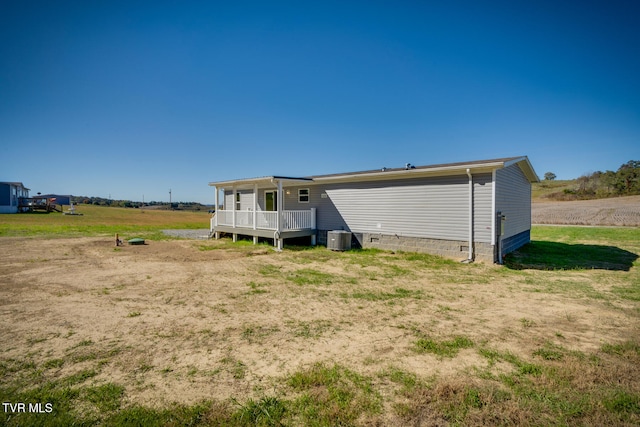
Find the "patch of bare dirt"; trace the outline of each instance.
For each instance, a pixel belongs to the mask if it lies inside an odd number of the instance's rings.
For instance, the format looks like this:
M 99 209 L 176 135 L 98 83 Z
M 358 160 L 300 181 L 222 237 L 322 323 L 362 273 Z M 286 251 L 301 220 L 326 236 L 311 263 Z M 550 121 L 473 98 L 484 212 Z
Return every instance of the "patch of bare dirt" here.
M 578 201 L 539 201 L 535 200 L 532 204 L 532 223 L 539 224 L 581 225 L 600 226 L 640 226 L 640 196 Z

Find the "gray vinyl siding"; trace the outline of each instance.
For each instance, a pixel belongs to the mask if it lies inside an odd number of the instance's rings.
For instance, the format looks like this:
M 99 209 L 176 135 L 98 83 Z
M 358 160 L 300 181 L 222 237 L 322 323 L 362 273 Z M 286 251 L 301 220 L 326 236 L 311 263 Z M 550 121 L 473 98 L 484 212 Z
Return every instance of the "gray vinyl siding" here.
M 492 175 L 488 173 L 483 174 L 473 175 L 474 189 L 474 241 L 486 243 L 491 243 L 492 233 L 492 198 L 493 190 Z
M 237 193 L 240 194 L 240 210 L 247 210 L 253 208 L 253 192 L 249 190 L 238 190 Z M 229 210 L 234 210 L 234 197 L 233 190 L 230 189 L 226 189 L 224 195 L 224 209 Z
M 496 210 L 501 212 L 506 218 L 502 240 L 522 233 L 531 229 L 531 184 L 517 164 L 507 167 L 507 168 L 496 170 Z
M 391 181 L 328 186 L 323 189 L 346 225 L 346 229 L 355 232 L 364 232 L 390 234 L 402 236 L 429 237 L 442 239 L 453 238 L 461 241 L 467 233 L 466 195 L 468 195 L 465 180 L 452 178 L 438 182 L 433 180 L 426 182 L 422 180 L 406 181 Z M 317 226 L 321 229 L 331 229 L 332 224 L 325 228 L 322 222 Z M 337 219 L 334 213 L 333 220 Z
M 328 184 L 322 184 L 291 188 L 290 195 L 285 195 L 285 209 L 308 209 L 313 207 L 317 209 L 317 228 L 321 230 L 348 230 L 354 232 L 381 233 L 401 236 L 468 241 L 469 205 L 468 178 L 465 174 L 459 176 Z M 474 237 L 476 241 L 491 242 L 491 174 L 480 174 L 474 177 Z M 298 203 L 298 188 L 310 188 L 309 203 Z M 322 194 L 328 195 L 323 199 Z
M 224 197 L 224 209 L 227 210 L 232 210 L 233 208 L 234 199 L 233 198 L 233 194 L 231 190 L 225 190 Z

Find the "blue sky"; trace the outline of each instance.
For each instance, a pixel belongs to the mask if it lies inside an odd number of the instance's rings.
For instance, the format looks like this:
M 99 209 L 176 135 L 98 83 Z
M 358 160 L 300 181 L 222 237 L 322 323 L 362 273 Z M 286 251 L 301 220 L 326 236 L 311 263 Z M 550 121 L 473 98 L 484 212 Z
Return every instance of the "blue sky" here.
M 35 192 L 168 201 L 170 188 L 173 200 L 213 203 L 210 181 L 269 175 L 300 176 L 402 166 L 408 162 L 419 165 L 528 155 L 539 176 L 550 170 L 563 180 L 598 170 L 615 170 L 628 160 L 640 160 L 640 2 L 631 0 L 569 2 L 547 1 L 310 1 L 306 2 L 186 1 L 37 1 L 3 0 L 0 11 L 0 181 L 21 181 Z

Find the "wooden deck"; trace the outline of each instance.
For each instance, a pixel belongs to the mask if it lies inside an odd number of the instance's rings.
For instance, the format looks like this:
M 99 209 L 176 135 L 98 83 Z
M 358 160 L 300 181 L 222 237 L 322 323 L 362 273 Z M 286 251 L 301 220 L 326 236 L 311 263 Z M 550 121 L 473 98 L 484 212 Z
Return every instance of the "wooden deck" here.
M 256 229 L 243 227 L 221 226 L 216 226 L 213 232 L 223 233 L 266 238 L 277 239 L 278 232 L 274 230 L 264 229 Z M 317 234 L 315 229 L 304 229 L 302 230 L 290 230 L 279 232 L 280 239 L 310 236 Z
M 274 245 L 281 249 L 284 239 L 291 238 L 311 236 L 312 244 L 315 244 L 316 229 L 315 214 L 315 209 L 310 210 L 258 211 L 242 210 L 244 211 L 222 210 L 218 211 L 211 219 L 211 237 L 219 238 L 221 233 L 231 234 L 235 242 L 237 235 L 252 236 L 256 244 L 259 237 L 274 239 Z
M 22 212 L 29 211 L 27 212 L 42 211 L 47 213 L 54 212 L 62 212 L 62 210 L 60 209 L 47 198 L 39 197 L 34 197 L 30 198 L 19 198 L 18 212 Z

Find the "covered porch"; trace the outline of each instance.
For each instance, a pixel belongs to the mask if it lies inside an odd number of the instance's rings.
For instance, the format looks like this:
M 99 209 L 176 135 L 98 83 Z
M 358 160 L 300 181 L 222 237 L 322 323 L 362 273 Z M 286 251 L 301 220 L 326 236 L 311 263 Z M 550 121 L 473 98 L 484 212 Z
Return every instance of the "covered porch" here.
M 315 245 L 316 229 L 316 208 L 286 210 L 284 192 L 291 186 L 309 183 L 310 179 L 300 178 L 278 177 L 267 177 L 220 182 L 208 183 L 215 188 L 215 199 L 216 213 L 211 217 L 210 230 L 210 235 L 217 239 L 223 233 L 231 234 L 235 242 L 239 235 L 252 236 L 255 245 L 260 237 L 273 239 L 276 247 L 282 250 L 284 239 L 298 237 L 311 236 L 311 244 Z M 223 209 L 218 209 L 220 205 L 220 190 L 223 190 Z

